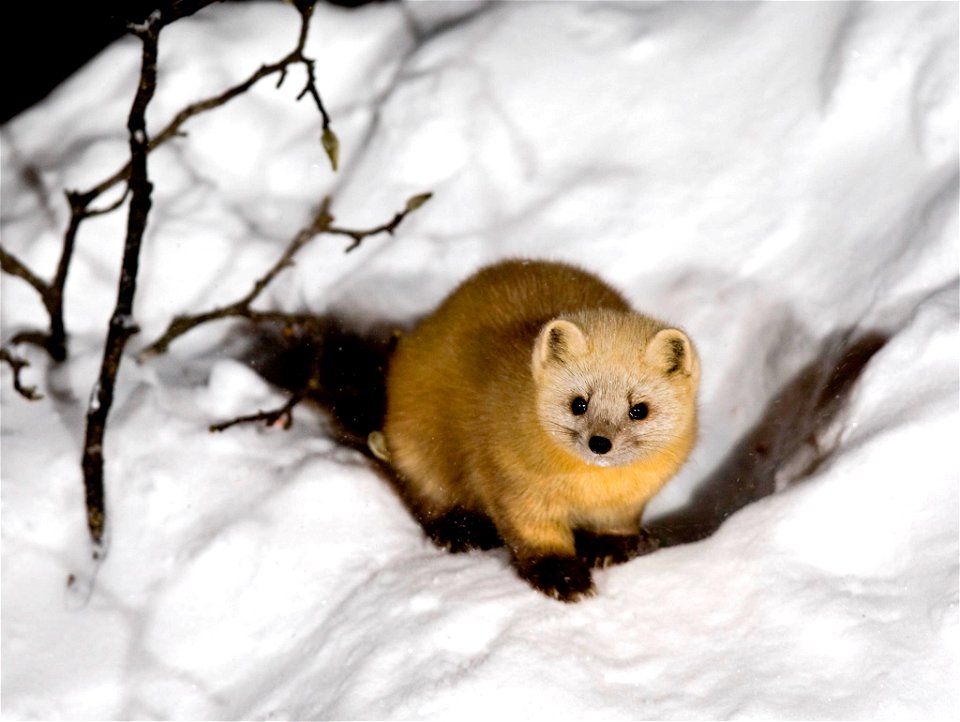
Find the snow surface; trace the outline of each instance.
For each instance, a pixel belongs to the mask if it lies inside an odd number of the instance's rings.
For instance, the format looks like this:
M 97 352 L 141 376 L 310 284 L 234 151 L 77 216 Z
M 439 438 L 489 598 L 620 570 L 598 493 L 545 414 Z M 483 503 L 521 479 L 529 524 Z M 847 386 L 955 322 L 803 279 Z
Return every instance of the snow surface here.
M 711 489 L 777 488 L 728 519 L 714 535 L 596 573 L 599 596 L 571 606 L 538 595 L 514 575 L 503 552 L 448 555 L 432 547 L 389 489 L 360 456 L 329 441 L 318 414 L 300 408 L 291 431 L 244 426 L 211 436 L 207 424 L 281 403 L 283 396 L 223 350 L 224 324 L 197 329 L 149 364 L 124 363 L 105 441 L 111 548 L 98 570 L 89 562 L 79 465 L 83 416 L 114 298 L 125 219 L 122 213 L 91 219 L 82 228 L 66 301 L 73 358 L 57 369 L 29 347 L 26 377 L 47 395 L 35 404 L 14 395 L 7 366 L 2 377 L 2 697 L 4 718 L 585 718 L 955 718 L 958 705 L 958 9 L 955 3 L 825 4 L 425 3 L 317 10 L 308 47 L 341 144 L 342 171 L 333 175 L 320 147 L 317 109 L 294 101 L 304 79 L 294 70 L 279 90 L 269 81 L 217 112 L 190 121 L 182 137 L 149 158 L 155 189 L 130 354 L 156 337 L 174 314 L 235 300 L 272 261 L 327 192 L 342 225 L 367 228 L 385 221 L 416 192 L 436 193 L 398 232 L 343 256 L 344 239 L 317 238 L 271 288 L 261 307 L 347 311 L 356 320 L 409 322 L 482 264 L 515 255 L 564 259 L 589 267 L 623 290 L 637 307 L 689 330 L 703 356 L 702 435 L 693 459 L 648 510 L 650 524 L 689 509 Z M 126 153 L 125 122 L 138 74 L 138 42 L 129 37 L 113 45 L 40 105 L 2 127 L 3 244 L 44 277 L 52 274 L 66 220 L 62 189 L 91 187 L 122 164 Z M 148 129 L 157 130 L 184 104 L 216 93 L 293 48 L 299 21 L 289 5 L 212 6 L 162 32 L 159 90 L 148 112 Z M 45 321 L 35 293 L 17 279 L 3 276 L 2 338 Z M 841 391 L 824 381 L 864 337 L 888 339 Z

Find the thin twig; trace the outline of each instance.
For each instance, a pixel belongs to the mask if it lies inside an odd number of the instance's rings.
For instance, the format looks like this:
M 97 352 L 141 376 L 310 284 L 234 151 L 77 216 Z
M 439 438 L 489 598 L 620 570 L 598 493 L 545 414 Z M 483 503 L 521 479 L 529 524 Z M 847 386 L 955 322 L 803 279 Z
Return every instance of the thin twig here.
M 427 192 L 413 197 L 409 199 L 403 211 L 397 212 L 390 221 L 379 226 L 366 230 L 354 230 L 331 226 L 326 229 L 326 233 L 347 236 L 353 239 L 353 243 L 344 250 L 348 253 L 356 249 L 365 238 L 385 232 L 391 235 L 407 215 L 421 206 L 432 197 L 432 193 Z
M 303 386 L 291 392 L 286 402 L 278 408 L 270 411 L 259 411 L 253 414 L 239 416 L 231 420 L 209 425 L 208 430 L 213 433 L 221 432 L 233 426 L 246 423 L 264 422 L 266 426 L 271 427 L 282 419 L 282 429 L 285 431 L 291 429 L 293 422 L 293 409 L 308 397 L 317 392 L 320 387 L 320 356 L 314 356 L 308 377 Z M 281 321 L 289 328 L 298 325 L 313 327 L 316 323 L 316 318 L 312 316 L 299 314 L 288 314 L 276 313 L 276 320 Z
M 244 93 L 261 80 L 277 73 L 281 74 L 277 87 L 281 85 L 287 71 L 288 66 L 300 63 L 307 69 L 308 81 L 303 93 L 309 89 L 319 98 L 312 71 L 313 60 L 308 58 L 303 54 L 313 10 L 313 3 L 298 9 L 302 18 L 296 47 L 279 61 L 261 66 L 245 80 L 219 94 L 188 105 L 176 114 L 173 119 L 150 140 L 149 151 L 153 151 L 173 138 L 182 135 L 180 129 L 186 121 L 193 117 L 221 106 L 238 96 Z M 129 162 L 112 175 L 80 196 L 84 199 L 88 196 L 95 198 L 130 176 L 130 163 Z M 329 118 L 321 102 L 317 101 L 325 128 L 329 123 Z
M 307 396 L 308 388 L 291 395 L 287 401 L 280 407 L 271 411 L 260 411 L 256 413 L 237 417 L 231 420 L 209 425 L 208 430 L 213 433 L 221 432 L 235 425 L 262 421 L 268 427 L 272 426 L 282 419 L 282 429 L 287 430 L 293 425 L 293 409 Z
M 402 211 L 396 213 L 389 222 L 366 230 L 354 230 L 333 226 L 334 217 L 329 213 L 330 198 L 325 198 L 311 223 L 297 233 L 288 245 L 281 256 L 265 274 L 256 280 L 251 291 L 239 300 L 203 313 L 176 316 L 172 321 L 165 332 L 155 341 L 142 350 L 139 355 L 140 360 L 165 352 L 173 340 L 202 324 L 219 319 L 241 317 L 255 322 L 275 319 L 288 321 L 291 315 L 271 312 L 259 312 L 252 309 L 251 305 L 275 277 L 283 270 L 292 265 L 295 254 L 309 241 L 319 234 L 344 235 L 354 240 L 346 249 L 345 253 L 356 249 L 364 239 L 384 232 L 392 234 L 405 218 L 429 199 L 432 194 L 424 193 L 410 198 Z
M 46 333 L 38 331 L 24 332 L 14 339 L 14 343 L 31 343 L 43 348 L 57 361 L 64 361 L 67 355 L 67 336 L 64 324 L 63 301 L 65 288 L 80 225 L 87 218 L 111 212 L 120 207 L 129 195 L 128 187 L 119 199 L 105 208 L 91 210 L 90 205 L 99 197 L 119 183 L 129 181 L 132 166 L 129 160 L 117 171 L 86 191 L 67 191 L 66 197 L 70 210 L 70 219 L 64 233 L 61 254 L 54 279 L 49 284 L 31 271 L 20 261 L 0 247 L 3 271 L 22 278 L 38 292 L 50 318 L 50 329 Z M 304 66 L 307 78 L 301 97 L 307 92 L 314 98 L 322 117 L 323 146 L 335 170 L 339 144 L 330 127 L 330 118 L 323 104 L 315 82 L 314 61 L 303 54 L 314 6 L 312 0 L 303 0 L 295 3 L 301 18 L 297 44 L 294 50 L 275 63 L 262 66 L 242 82 L 216 95 L 189 105 L 180 111 L 167 125 L 148 141 L 147 152 L 151 152 L 173 138 L 183 135 L 181 128 L 190 118 L 221 106 L 245 92 L 262 79 L 280 73 L 278 88 L 285 78 L 288 67 L 299 63 Z M 194 13 L 215 0 L 175 0 L 167 5 L 162 21 L 164 25 Z
M 171 341 L 201 324 L 214 320 L 233 317 L 251 317 L 250 305 L 273 279 L 285 268 L 291 265 L 293 257 L 302 246 L 329 226 L 333 219 L 329 212 L 330 199 L 326 197 L 311 222 L 297 233 L 288 245 L 282 255 L 264 275 L 256 280 L 251 291 L 237 301 L 200 314 L 176 316 L 161 337 L 140 352 L 141 359 L 165 352 Z
M 29 268 L 13 255 L 0 247 L 0 268 L 7 273 L 19 277 L 24 280 L 38 292 L 43 297 L 46 293 L 48 289 L 48 284 L 33 273 Z
M 35 386 L 26 386 L 21 383 L 20 373 L 23 368 L 29 367 L 29 362 L 13 353 L 4 347 L 0 347 L 0 361 L 5 362 L 10 365 L 13 373 L 13 385 L 15 390 L 23 397 L 31 401 L 36 401 L 42 399 L 43 395 L 38 392 Z
M 12 344 L 29 343 L 35 345 L 47 351 L 54 360 L 61 361 L 66 357 L 66 339 L 62 319 L 62 286 L 48 283 L 34 274 L 24 263 L 0 247 L 0 265 L 3 271 L 22 279 L 37 291 L 51 319 L 51 331 L 47 333 L 36 331 L 23 331 L 12 338 Z M 72 253 L 72 234 L 68 234 L 71 243 L 64 243 L 64 249 L 70 248 Z

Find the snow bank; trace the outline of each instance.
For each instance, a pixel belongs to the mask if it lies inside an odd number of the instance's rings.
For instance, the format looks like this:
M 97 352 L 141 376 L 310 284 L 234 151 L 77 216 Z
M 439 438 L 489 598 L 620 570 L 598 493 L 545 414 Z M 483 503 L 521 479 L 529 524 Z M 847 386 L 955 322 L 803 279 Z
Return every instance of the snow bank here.
M 173 314 L 235 299 L 272 260 L 326 192 L 342 225 L 366 227 L 385 221 L 410 195 L 431 189 L 436 195 L 390 239 L 376 238 L 344 257 L 340 239 L 317 239 L 271 290 L 265 306 L 348 311 L 354 319 L 410 321 L 481 264 L 512 255 L 559 258 L 588 266 L 621 288 L 637 307 L 689 330 L 703 356 L 702 437 L 693 460 L 650 507 L 648 521 L 683 540 L 695 519 L 716 533 L 596 574 L 598 597 L 566 606 L 536 594 L 513 574 L 502 552 L 448 556 L 431 547 L 386 485 L 358 456 L 325 438 L 320 417 L 302 408 L 291 431 L 245 427 L 210 436 L 207 424 L 280 403 L 282 396 L 222 350 L 223 327 L 200 329 L 148 365 L 125 361 L 106 438 L 111 550 L 99 570 L 88 563 L 79 464 L 83 414 L 114 293 L 125 219 L 109 215 L 84 224 L 66 300 L 74 359 L 59 369 L 25 349 L 46 399 L 32 404 L 13 394 L 7 367 L 2 376 L 3 713 L 5 718 L 755 718 L 951 718 L 956 714 L 958 551 L 957 5 L 953 4 L 417 3 L 343 11 L 319 6 L 308 48 L 342 145 L 344 169 L 334 177 L 320 147 L 315 108 L 293 102 L 303 78 L 263 88 L 189 125 L 188 135 L 150 157 L 156 191 L 135 315 L 144 329 L 130 350 L 157 337 Z M 42 104 L 3 127 L 3 243 L 43 276 L 53 269 L 66 219 L 60 189 L 92 186 L 123 163 L 125 116 L 136 80 L 138 45 L 127 38 L 109 49 Z M 155 129 L 186 103 L 220 90 L 293 47 L 297 13 L 279 4 L 214 7 L 163 32 L 159 91 L 148 119 Z M 44 321 L 36 295 L 17 279 L 3 276 L 2 337 Z

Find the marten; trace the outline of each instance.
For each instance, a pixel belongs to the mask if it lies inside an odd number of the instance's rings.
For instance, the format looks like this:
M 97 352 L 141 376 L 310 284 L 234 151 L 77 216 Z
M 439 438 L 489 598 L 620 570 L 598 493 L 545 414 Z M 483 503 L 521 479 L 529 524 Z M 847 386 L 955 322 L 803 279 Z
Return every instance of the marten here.
M 455 552 L 506 545 L 518 575 L 546 595 L 571 603 L 595 592 L 590 569 L 626 561 L 657 547 L 640 525 L 645 505 L 679 469 L 690 454 L 696 435 L 696 397 L 700 372 L 697 351 L 685 332 L 633 311 L 622 295 L 592 274 L 573 266 L 555 262 L 510 260 L 480 270 L 455 289 L 438 308 L 398 340 L 387 369 L 384 429 L 369 436 L 370 449 L 394 469 L 402 493 L 434 543 Z

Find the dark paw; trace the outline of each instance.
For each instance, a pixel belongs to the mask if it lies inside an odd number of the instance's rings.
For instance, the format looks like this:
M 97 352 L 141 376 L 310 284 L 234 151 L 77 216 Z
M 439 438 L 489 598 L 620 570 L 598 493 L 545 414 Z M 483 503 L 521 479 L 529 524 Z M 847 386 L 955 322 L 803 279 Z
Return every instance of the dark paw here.
M 595 589 L 592 582 L 590 568 L 580 558 L 555 555 L 551 555 L 518 563 L 518 573 L 536 589 L 553 598 L 566 602 L 575 602 L 585 597 L 594 595 Z
M 588 566 L 596 568 L 605 568 L 612 565 L 623 563 L 639 556 L 653 552 L 659 547 L 659 540 L 642 528 L 637 535 L 621 535 L 601 534 L 578 530 L 575 535 L 577 554 Z
M 436 519 L 422 523 L 427 534 L 438 546 L 454 553 L 461 553 L 473 549 L 488 550 L 503 544 L 492 521 L 485 515 L 479 512 L 456 508 Z

